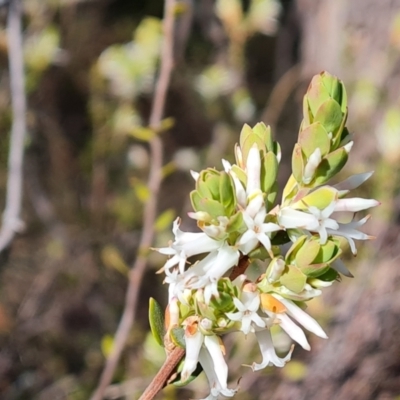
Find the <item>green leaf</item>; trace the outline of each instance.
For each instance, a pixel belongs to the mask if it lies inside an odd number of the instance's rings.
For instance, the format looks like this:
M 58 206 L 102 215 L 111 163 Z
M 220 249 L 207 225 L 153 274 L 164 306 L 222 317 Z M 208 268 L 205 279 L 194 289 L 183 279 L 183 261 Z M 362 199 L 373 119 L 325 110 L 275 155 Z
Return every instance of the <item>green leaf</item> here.
M 245 187 L 247 184 L 247 176 L 245 172 L 238 166 L 236 164 L 234 165 L 233 165 L 231 170 L 235 173 L 237 177 Z
M 317 189 L 307 195 L 300 200 L 298 202 L 294 203 L 292 207 L 300 210 L 305 210 L 311 206 L 317 207 L 318 209 L 322 210 L 329 206 L 331 203 L 337 199 L 338 194 L 337 190 L 332 187 L 328 186 L 324 186 Z
M 261 189 L 264 193 L 268 193 L 271 189 L 277 178 L 278 168 L 278 163 L 277 159 L 275 155 L 272 151 L 267 152 L 261 160 L 261 180 L 260 178 L 261 185 Z
M 295 259 L 296 265 L 304 272 L 302 268 L 307 266 L 313 263 L 317 256 L 320 251 L 321 246 L 318 240 L 308 239 L 297 252 Z
M 307 235 L 303 235 L 297 239 L 292 245 L 287 252 L 285 258 L 287 266 L 288 265 L 296 263 L 296 256 L 297 252 L 302 248 L 307 239 Z
M 259 122 L 252 128 L 253 132 L 261 138 L 268 152 L 269 151 L 273 151 L 273 142 L 272 137 L 271 130 L 270 126 L 266 126 L 263 122 Z
M 262 139 L 258 136 L 253 133 L 251 136 L 248 136 L 241 147 L 242 151 L 243 159 L 244 164 L 246 165 L 248 154 L 248 153 L 255 143 L 260 151 L 265 151 L 265 145 Z
M 348 158 L 348 154 L 343 147 L 338 149 L 324 157 L 320 164 L 317 168 L 315 175 L 316 176 L 315 181 L 315 186 L 321 185 L 325 183 L 339 172 L 343 167 L 346 163 Z
M 223 216 L 226 214 L 225 207 L 220 203 L 214 200 L 208 199 L 201 199 L 200 202 L 200 207 L 201 207 L 200 211 L 204 211 L 208 213 L 212 218 L 218 218 L 219 216 Z
M 123 275 L 128 277 L 130 269 L 127 264 L 126 264 L 117 248 L 111 245 L 107 245 L 102 249 L 101 254 L 101 258 L 103 262 L 107 267 L 115 269 Z
M 226 232 L 229 233 L 235 232 L 242 233 L 246 230 L 246 227 L 243 220 L 243 216 L 242 212 L 239 211 L 229 218 L 229 222 L 226 228 Z
M 332 99 L 328 99 L 319 107 L 316 114 L 315 113 L 314 122 L 320 122 L 323 126 L 325 128 L 326 132 L 335 134 L 337 130 L 341 125 L 344 117 L 340 105 L 336 101 Z
M 232 214 L 236 207 L 236 198 L 235 191 L 233 185 L 234 185 L 231 176 L 225 172 L 221 172 L 219 183 L 220 200 L 225 208 L 226 212 L 228 216 Z
M 321 74 L 314 76 L 307 91 L 306 96 L 311 112 L 314 117 L 314 121 L 311 121 L 311 123 L 315 121 L 315 115 L 317 114 L 317 110 L 320 108 L 321 104 L 331 98 L 322 81 Z
M 168 209 L 159 215 L 155 222 L 154 227 L 156 232 L 160 232 L 170 227 L 175 217 L 175 210 L 173 209 Z
M 180 347 L 184 349 L 186 349 L 186 346 L 184 334 L 184 329 L 180 327 L 175 327 L 171 329 L 170 334 L 171 339 L 175 346 Z
M 303 98 L 303 120 L 300 127 L 300 132 L 308 126 L 313 122 L 313 116 L 310 109 L 307 97 L 307 95 L 306 94 Z
M 148 200 L 150 196 L 150 192 L 148 188 L 144 183 L 137 179 L 132 180 L 132 186 L 137 197 L 142 203 L 146 203 Z
M 304 168 L 304 162 L 301 147 L 298 142 L 297 144 L 296 142 L 293 152 L 292 157 L 292 171 L 293 175 L 297 182 L 301 183 L 302 181 L 303 174 Z
M 152 140 L 155 135 L 154 131 L 152 129 L 144 127 L 136 127 L 130 131 L 130 135 L 139 140 L 142 141 L 148 142 Z
M 318 279 L 319 279 L 326 282 L 332 282 L 332 281 L 340 279 L 340 276 L 337 271 L 332 268 L 329 268 L 326 272 L 318 277 Z M 354 277 L 351 275 L 350 273 L 351 277 Z
M 151 331 L 154 337 L 158 344 L 162 346 L 164 345 L 163 340 L 165 334 L 164 319 L 164 314 L 162 308 L 154 298 L 150 298 L 149 303 L 149 319 Z
M 282 198 L 282 204 L 284 205 L 286 200 L 289 200 L 293 198 L 297 192 L 297 182 L 293 175 L 291 175 L 288 180 L 283 191 Z
M 312 278 L 316 278 L 322 275 L 330 269 L 329 265 L 325 263 L 320 263 L 322 264 L 314 264 L 305 266 L 301 268 L 301 271 L 308 277 Z
M 320 247 L 320 250 L 314 261 L 316 263 L 330 263 L 334 261 L 341 253 L 342 252 L 339 245 L 338 241 L 330 239 L 325 244 Z
M 175 120 L 173 117 L 169 117 L 162 120 L 160 126 L 160 132 L 166 131 L 172 128 L 175 124 Z
M 202 211 L 202 206 L 201 202 L 202 198 L 197 190 L 195 190 L 190 192 L 190 198 L 192 206 L 195 211 Z
M 245 141 L 254 134 L 252 129 L 248 124 L 244 124 L 240 134 L 240 146 L 242 149 L 243 151 L 243 146 Z
M 275 181 L 269 192 L 266 197 L 267 209 L 270 210 L 274 207 L 277 195 L 278 189 L 278 183 Z
M 288 265 L 286 270 L 280 279 L 281 284 L 287 288 L 295 293 L 300 293 L 304 288 L 306 283 L 307 277 L 300 269 L 292 265 Z
M 101 350 L 105 358 L 107 358 L 111 353 L 113 349 L 114 345 L 114 337 L 111 335 L 107 335 L 107 334 L 103 336 L 101 340 L 101 346 L 100 344 Z
M 331 142 L 327 132 L 323 126 L 320 122 L 316 122 L 306 128 L 299 133 L 299 143 L 303 152 L 308 159 L 313 153 L 319 147 L 322 156 L 326 155 L 330 149 Z

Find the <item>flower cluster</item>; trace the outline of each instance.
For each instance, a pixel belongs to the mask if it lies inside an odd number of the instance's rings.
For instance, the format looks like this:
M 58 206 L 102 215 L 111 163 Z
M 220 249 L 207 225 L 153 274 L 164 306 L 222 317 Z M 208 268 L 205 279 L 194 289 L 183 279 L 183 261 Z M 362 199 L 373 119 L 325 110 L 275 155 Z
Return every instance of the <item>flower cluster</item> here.
M 282 367 L 290 360 L 293 347 L 283 359 L 277 355 L 271 337 L 271 326 L 278 325 L 296 342 L 306 350 L 311 350 L 303 328 L 322 338 L 328 338 L 317 322 L 305 312 L 305 302 L 321 294 L 321 290 L 339 279 L 339 274 L 352 276 L 340 259 L 346 241 L 355 255 L 356 249 L 354 240 L 366 240 L 372 238 L 358 230 L 369 218 L 355 219 L 355 213 L 380 204 L 375 200 L 347 197 L 350 191 L 368 179 L 371 173 L 356 175 L 332 187 L 326 183 L 343 168 L 353 143 L 345 126 L 347 115 L 347 104 L 345 88 L 340 80 L 325 72 L 314 77 L 304 98 L 304 117 L 292 159 L 292 175 L 283 191 L 282 201 L 277 203 L 277 173 L 281 155 L 279 145 L 273 141 L 270 129 L 261 122 L 252 128 L 245 124 L 235 151 L 236 163 L 232 165 L 223 159 L 223 171 L 210 168 L 193 174 L 196 184 L 191 200 L 194 211 L 188 215 L 196 220 L 201 233 L 182 232 L 179 218 L 174 222 L 173 231 L 175 239 L 168 247 L 156 250 L 170 257 L 160 271 L 166 273 L 165 281 L 169 286 L 169 303 L 166 314 L 166 331 L 164 342 L 167 349 L 177 345 L 185 347 L 186 353 L 180 373 L 179 384 L 185 384 L 198 374 L 200 364 L 210 382 L 211 392 L 207 399 L 217 399 L 219 395 L 232 397 L 237 389 L 227 387 L 228 368 L 224 358 L 225 349 L 222 340 L 224 334 L 237 330 L 246 335 L 255 335 L 261 352 L 261 362 L 251 364 L 254 371 L 270 366 Z M 246 274 L 246 268 L 253 259 L 263 266 L 263 273 L 256 279 L 250 280 Z

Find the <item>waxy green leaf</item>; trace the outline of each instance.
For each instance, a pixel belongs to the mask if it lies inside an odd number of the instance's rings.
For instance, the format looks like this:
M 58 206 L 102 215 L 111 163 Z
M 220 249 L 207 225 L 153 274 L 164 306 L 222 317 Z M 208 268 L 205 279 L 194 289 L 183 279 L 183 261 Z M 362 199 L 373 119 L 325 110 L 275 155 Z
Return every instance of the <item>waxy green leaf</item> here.
M 164 314 L 162 308 L 154 298 L 150 298 L 149 303 L 149 321 L 152 334 L 155 339 L 159 345 L 163 346 L 163 340 L 165 333 L 164 318 Z
M 300 293 L 304 288 L 306 283 L 307 277 L 300 269 L 292 265 L 288 265 L 286 271 L 282 275 L 280 279 L 280 283 L 290 290 L 296 293 Z

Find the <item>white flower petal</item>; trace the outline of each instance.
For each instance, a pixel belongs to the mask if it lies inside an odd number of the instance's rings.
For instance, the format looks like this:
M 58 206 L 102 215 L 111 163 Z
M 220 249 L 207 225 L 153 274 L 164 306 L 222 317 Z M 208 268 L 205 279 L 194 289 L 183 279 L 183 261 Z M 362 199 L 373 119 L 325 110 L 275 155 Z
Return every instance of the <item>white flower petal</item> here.
M 259 370 L 271 365 L 275 365 L 277 367 L 282 367 L 290 360 L 293 349 L 283 358 L 278 357 L 275 351 L 269 329 L 263 329 L 265 330 L 256 331 L 255 334 L 258 341 L 259 345 L 262 355 L 262 362 L 259 364 L 253 363 L 252 367 L 253 371 Z
M 334 211 L 337 212 L 345 211 L 346 212 L 356 212 L 377 206 L 381 203 L 378 201 L 373 199 L 353 198 L 348 198 L 346 199 L 339 199 L 336 203 Z
M 204 341 L 205 346 L 212 358 L 215 373 L 219 383 L 222 389 L 227 388 L 228 367 L 225 361 L 221 348 L 220 339 L 215 335 L 211 336 L 205 336 Z
M 285 332 L 295 341 L 301 345 L 304 349 L 309 351 L 311 348 L 308 342 L 303 330 L 297 325 L 285 314 L 278 314 L 277 317 L 280 321 L 280 325 Z
M 311 230 L 316 230 L 319 226 L 319 221 L 314 215 L 300 211 L 292 209 L 289 207 L 284 207 L 279 211 L 278 216 L 278 223 L 287 229 L 292 229 L 301 228 Z
M 209 352 L 205 349 L 201 349 L 199 357 L 199 360 L 207 377 L 209 384 L 211 388 L 211 393 L 207 397 L 201 400 L 217 400 L 220 394 L 226 397 L 233 397 L 237 391 L 233 389 L 228 389 L 225 384 L 224 388 L 218 380 L 215 369 L 213 359 Z
M 287 309 L 287 314 L 294 318 L 297 321 L 305 328 L 309 331 L 322 338 L 328 339 L 326 334 L 316 320 L 314 319 L 291 301 L 284 298 L 282 296 L 273 294 L 273 296 L 277 298 Z
M 193 373 L 197 366 L 199 359 L 199 355 L 200 351 L 203 341 L 204 337 L 202 333 L 198 330 L 194 335 L 188 335 L 185 331 L 186 354 L 184 364 L 181 375 L 182 382 L 183 381 L 187 380 L 192 373 Z

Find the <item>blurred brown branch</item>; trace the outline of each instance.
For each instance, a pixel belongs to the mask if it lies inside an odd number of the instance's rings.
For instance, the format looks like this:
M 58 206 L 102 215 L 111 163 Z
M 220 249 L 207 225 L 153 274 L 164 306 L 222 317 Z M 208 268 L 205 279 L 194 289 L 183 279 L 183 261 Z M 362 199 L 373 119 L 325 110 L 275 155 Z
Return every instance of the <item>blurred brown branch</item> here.
M 26 110 L 26 106 L 23 58 L 23 49 L 21 27 L 21 13 L 22 13 L 20 0 L 12 0 L 9 6 L 7 28 L 7 32 L 9 59 L 9 67 L 13 121 L 11 130 L 10 147 L 8 163 L 8 169 L 7 190 L 5 206 L 0 234 L 0 252 L 8 247 L 16 234 L 21 228 L 22 224 L 20 217 L 22 198 L 24 143 L 26 131 L 26 122 L 25 118 Z
M 137 302 L 142 279 L 146 268 L 147 252 L 152 243 L 154 235 L 154 224 L 156 217 L 158 194 L 162 178 L 162 165 L 163 161 L 162 142 L 159 136 L 155 135 L 150 142 L 151 166 L 148 181 L 148 185 L 151 195 L 144 207 L 142 234 L 136 259 L 130 273 L 128 290 L 126 294 L 124 311 L 115 335 L 114 345 L 111 353 L 108 357 L 97 388 L 93 395 L 91 400 L 100 400 L 104 397 L 104 393 L 111 381 L 136 316 Z M 149 124 L 151 129 L 157 132 L 160 128 L 165 106 L 167 91 L 170 81 L 173 65 L 173 46 L 175 15 L 175 0 L 165 0 L 163 27 L 164 39 L 161 54 L 160 73 L 156 83 L 155 92 Z

